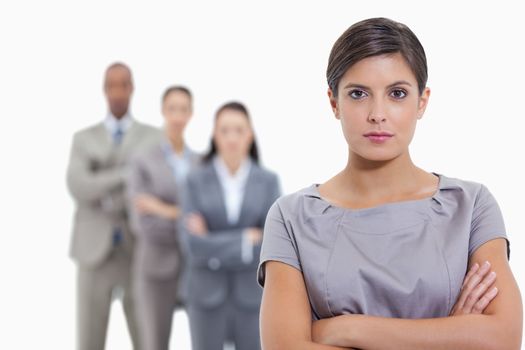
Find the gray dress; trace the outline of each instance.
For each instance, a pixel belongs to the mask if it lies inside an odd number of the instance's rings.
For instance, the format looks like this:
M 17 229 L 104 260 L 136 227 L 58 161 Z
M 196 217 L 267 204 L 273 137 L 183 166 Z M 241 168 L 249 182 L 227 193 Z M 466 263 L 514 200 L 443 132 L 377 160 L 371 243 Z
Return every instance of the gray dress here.
M 348 209 L 332 205 L 321 197 L 316 184 L 280 198 L 271 207 L 266 220 L 258 274 L 258 283 L 264 287 L 265 271 L 265 262 L 271 260 L 283 262 L 299 270 L 303 274 L 314 320 L 332 317 L 344 314 L 358 314 L 402 318 L 432 318 L 448 316 L 459 294 L 471 254 L 484 243 L 495 238 L 506 238 L 504 223 L 498 204 L 485 185 L 435 174 L 439 179 L 438 189 L 432 197 L 422 199 L 383 204 L 375 207 L 362 209 Z

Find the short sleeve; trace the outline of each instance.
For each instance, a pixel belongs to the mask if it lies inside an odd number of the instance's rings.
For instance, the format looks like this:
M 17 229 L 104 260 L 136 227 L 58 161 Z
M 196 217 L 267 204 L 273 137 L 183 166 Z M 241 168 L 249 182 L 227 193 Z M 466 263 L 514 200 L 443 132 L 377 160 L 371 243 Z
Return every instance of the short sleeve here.
M 503 217 L 499 206 L 495 198 L 485 186 L 481 185 L 474 204 L 471 226 L 469 245 L 469 256 L 471 256 L 480 246 L 489 241 L 498 238 L 505 238 L 507 242 L 507 255 L 510 259 L 510 245 L 506 233 Z
M 298 256 L 295 238 L 289 225 L 289 220 L 285 219 L 286 214 L 284 214 L 280 204 L 280 200 L 276 200 L 270 208 L 265 221 L 259 266 L 257 272 L 257 280 L 261 287 L 264 287 L 265 275 L 265 263 L 270 260 L 282 262 L 302 271 L 301 265 L 299 261 Z

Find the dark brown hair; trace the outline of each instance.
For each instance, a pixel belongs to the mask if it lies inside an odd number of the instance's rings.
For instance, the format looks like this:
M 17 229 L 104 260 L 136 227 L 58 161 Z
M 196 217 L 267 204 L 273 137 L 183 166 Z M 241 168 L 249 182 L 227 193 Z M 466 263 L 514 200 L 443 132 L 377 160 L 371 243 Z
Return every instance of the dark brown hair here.
M 426 86 L 428 73 L 425 52 L 423 47 L 414 33 L 405 25 L 387 18 L 371 18 L 356 23 L 347 29 L 337 40 L 333 46 L 330 55 L 326 74 L 328 84 L 334 95 L 337 96 L 340 79 L 351 66 L 364 58 L 386 54 L 400 53 L 406 61 L 416 78 L 420 95 Z
M 181 85 L 177 85 L 169 87 L 168 87 L 165 91 L 162 96 L 162 102 L 165 102 L 166 99 L 171 93 L 176 92 L 181 92 L 187 95 L 190 99 L 191 102 L 193 98 L 192 95 L 192 94 L 188 88 Z
M 236 101 L 232 101 L 224 104 L 219 108 L 215 114 L 215 123 L 219 117 L 221 113 L 227 110 L 231 110 L 241 112 L 247 119 L 250 124 L 251 124 L 249 113 L 245 105 L 241 103 Z M 249 155 L 254 162 L 258 164 L 259 162 L 259 157 L 257 145 L 256 141 L 254 136 L 251 146 L 250 145 Z M 210 149 L 203 158 L 204 161 L 207 162 L 211 160 L 217 152 L 216 145 L 212 137 L 210 144 Z

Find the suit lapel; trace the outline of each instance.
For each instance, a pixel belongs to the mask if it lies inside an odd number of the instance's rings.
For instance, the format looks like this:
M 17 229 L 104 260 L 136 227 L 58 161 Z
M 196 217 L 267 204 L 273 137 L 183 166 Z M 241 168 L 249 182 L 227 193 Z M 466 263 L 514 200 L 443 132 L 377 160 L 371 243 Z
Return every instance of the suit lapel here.
M 264 196 L 265 189 L 263 188 L 260 175 L 260 169 L 257 164 L 253 163 L 249 172 L 245 187 L 238 221 L 233 225 L 228 222 L 227 211 L 225 201 L 225 194 L 214 166 L 212 162 L 206 165 L 205 188 L 205 194 L 209 207 L 221 208 L 217 211 L 220 212 L 220 218 L 224 227 L 243 227 L 247 226 L 249 222 L 253 222 L 252 216 L 257 214 L 258 200 Z
M 99 145 L 105 148 L 106 149 L 111 149 L 113 145 L 111 137 L 104 123 L 99 123 L 95 129 L 95 136 L 97 139 L 97 145 Z
M 138 141 L 138 137 L 140 133 L 140 129 L 141 129 L 140 125 L 141 124 L 134 120 L 133 121 L 129 128 L 125 133 L 120 146 L 116 147 L 118 149 L 117 153 L 120 161 L 123 157 L 125 158 L 129 152 Z
M 179 188 L 174 176 L 173 170 L 167 160 L 165 152 L 162 148 L 162 146 L 158 146 L 154 154 L 156 158 L 154 161 L 156 165 L 156 171 L 153 175 L 158 179 L 159 183 L 163 184 L 163 188 L 167 195 L 176 203 L 178 203 Z
M 96 154 L 98 154 L 100 158 L 104 164 L 114 164 L 116 160 L 116 151 L 113 142 L 109 133 L 104 123 L 99 123 L 94 130 L 94 135 L 95 141 L 92 146 L 94 150 L 97 149 Z
M 238 222 L 237 224 L 242 226 L 246 226 L 246 220 L 250 219 L 249 216 L 253 215 L 256 210 L 254 210 L 254 206 L 258 203 L 258 199 L 262 197 L 261 188 L 260 184 L 259 169 L 257 164 L 253 163 L 250 170 L 246 183 Z
M 121 145 L 115 145 L 112 137 L 110 133 L 103 122 L 99 124 L 95 130 L 95 134 L 97 141 L 97 145 L 101 147 L 102 152 L 109 155 L 109 161 L 112 162 L 116 161 L 119 162 L 126 158 L 127 154 L 132 149 L 140 132 L 140 126 L 138 122 L 134 121 L 124 135 Z
M 229 222 L 227 217 L 227 213 L 225 203 L 225 195 L 217 173 L 212 161 L 209 161 L 206 167 L 206 175 L 205 177 L 207 193 L 205 195 L 209 201 L 208 206 L 219 208 L 220 216 L 222 222 L 221 226 L 226 227 L 231 226 Z

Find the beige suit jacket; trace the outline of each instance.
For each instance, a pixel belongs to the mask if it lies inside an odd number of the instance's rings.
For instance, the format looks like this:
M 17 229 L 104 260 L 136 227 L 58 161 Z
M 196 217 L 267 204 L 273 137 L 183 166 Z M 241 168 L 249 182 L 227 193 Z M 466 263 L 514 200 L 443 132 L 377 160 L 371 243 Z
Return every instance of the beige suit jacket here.
M 94 266 L 104 261 L 112 250 L 114 229 L 118 227 L 124 232 L 123 245 L 131 252 L 133 248 L 133 240 L 128 223 L 124 188 L 128 162 L 130 158 L 159 142 L 161 133 L 158 129 L 141 123 L 134 120 L 124 136 L 121 145 L 115 146 L 108 131 L 102 122 L 78 132 L 74 135 L 67 174 L 67 184 L 70 192 L 76 204 L 70 253 L 73 259 L 82 264 Z

